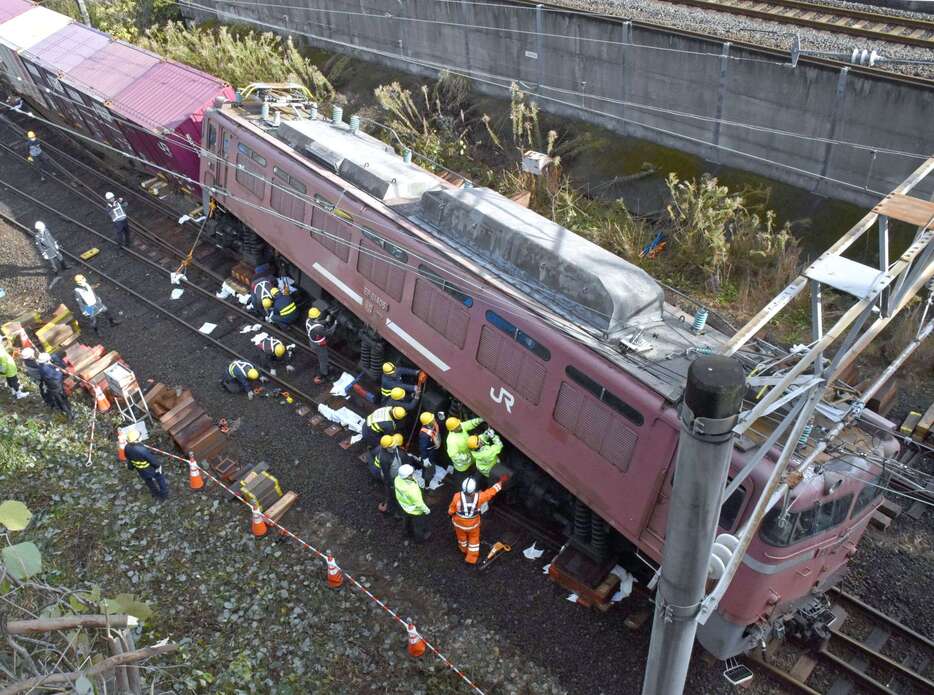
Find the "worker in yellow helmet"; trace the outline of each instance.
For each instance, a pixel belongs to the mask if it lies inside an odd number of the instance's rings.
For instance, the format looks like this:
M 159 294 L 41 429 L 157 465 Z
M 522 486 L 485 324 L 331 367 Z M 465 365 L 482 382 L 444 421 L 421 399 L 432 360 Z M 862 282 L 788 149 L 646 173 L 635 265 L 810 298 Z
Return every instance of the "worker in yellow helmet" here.
M 288 326 L 296 322 L 299 317 L 299 313 L 296 304 L 289 294 L 280 291 L 274 287 L 270 290 L 272 301 L 272 307 L 267 311 L 266 320 L 280 327 Z
M 254 344 L 260 352 L 260 365 L 263 370 L 267 371 L 274 376 L 278 374 L 274 365 L 291 359 L 293 345 L 286 346 L 282 341 L 273 336 L 268 335 Z M 291 371 L 294 369 L 291 365 L 287 365 L 287 370 Z
M 402 430 L 402 424 L 408 412 L 400 406 L 381 406 L 373 411 L 366 419 L 362 430 L 365 446 L 372 447 L 378 444 L 383 435 L 392 435 Z
M 221 383 L 224 389 L 231 393 L 245 392 L 250 400 L 253 398 L 253 391 L 250 382 L 256 381 L 260 376 L 259 371 L 253 364 L 244 360 L 235 360 L 229 364 L 226 374 Z
M 261 264 L 255 268 L 254 274 L 251 283 L 251 291 L 250 298 L 247 308 L 254 313 L 264 317 L 272 307 L 272 299 L 271 290 L 275 285 L 275 279 L 272 273 L 272 267 L 268 264 Z
M 416 394 L 420 389 L 420 385 L 424 383 L 426 377 L 421 370 L 402 367 L 393 362 L 388 361 L 383 363 L 380 394 L 382 404 L 388 403 L 390 399 L 399 401 L 403 398 L 392 398 L 393 389 L 400 389 L 409 394 Z M 411 379 L 417 383 L 408 383 L 405 379 Z
M 475 418 L 462 422 L 458 417 L 449 417 L 444 424 L 447 430 L 446 449 L 449 457 L 455 470 L 454 481 L 455 488 L 459 488 L 468 475 L 473 465 L 473 459 L 468 443 L 470 437 L 469 433 L 485 421 L 481 418 Z
M 305 327 L 310 347 L 318 360 L 317 374 L 314 378 L 314 384 L 321 384 L 329 376 L 329 349 L 327 345 L 328 340 L 334 333 L 338 324 L 335 316 L 329 311 L 323 310 L 317 306 L 311 306 L 308 311 Z
M 419 417 L 420 427 L 418 439 L 419 445 L 419 451 L 424 479 L 426 484 L 431 481 L 438 463 L 437 459 L 441 441 L 440 428 L 436 416 L 431 412 L 426 411 L 421 413 Z

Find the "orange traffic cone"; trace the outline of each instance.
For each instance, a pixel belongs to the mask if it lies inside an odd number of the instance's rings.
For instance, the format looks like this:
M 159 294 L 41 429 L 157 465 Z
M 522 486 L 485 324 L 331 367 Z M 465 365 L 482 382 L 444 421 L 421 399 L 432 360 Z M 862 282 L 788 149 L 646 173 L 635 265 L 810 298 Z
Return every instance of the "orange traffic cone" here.
M 411 620 L 409 619 L 407 628 L 408 636 L 408 652 L 411 657 L 421 657 L 426 652 L 426 646 L 425 642 L 419 634 Z
M 94 394 L 96 402 L 96 409 L 100 412 L 106 412 L 110 410 L 111 406 L 102 389 L 98 386 L 94 386 Z
M 117 457 L 118 461 L 122 463 L 126 463 L 127 457 L 126 458 L 125 448 L 127 441 L 125 434 L 123 432 L 119 432 L 117 442 Z
M 338 589 L 342 586 L 344 577 L 342 571 L 333 558 L 332 554 L 328 550 L 326 559 L 327 563 L 327 584 L 330 589 Z
M 189 479 L 190 489 L 194 491 L 201 490 L 204 486 L 204 481 L 201 475 L 200 470 L 196 462 L 193 452 L 190 452 L 189 461 Z
M 251 530 L 253 536 L 257 538 L 265 536 L 267 532 L 267 528 L 264 516 L 258 506 L 254 506 L 252 511 Z

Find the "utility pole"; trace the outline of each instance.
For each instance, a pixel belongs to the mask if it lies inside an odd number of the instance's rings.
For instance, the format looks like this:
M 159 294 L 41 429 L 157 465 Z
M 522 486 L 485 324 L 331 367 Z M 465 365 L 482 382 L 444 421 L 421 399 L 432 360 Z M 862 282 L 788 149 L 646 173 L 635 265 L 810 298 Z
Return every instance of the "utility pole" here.
M 83 23 L 88 26 L 92 26 L 86 4 L 85 0 L 76 0 L 81 16 Z
M 710 557 L 733 446 L 732 432 L 745 390 L 745 372 L 737 360 L 720 356 L 702 356 L 694 361 L 689 369 L 681 412 L 681 430 L 660 575 L 656 593 L 656 606 L 642 695 L 679 695 L 683 692 L 697 627 L 696 618 L 704 595 Z

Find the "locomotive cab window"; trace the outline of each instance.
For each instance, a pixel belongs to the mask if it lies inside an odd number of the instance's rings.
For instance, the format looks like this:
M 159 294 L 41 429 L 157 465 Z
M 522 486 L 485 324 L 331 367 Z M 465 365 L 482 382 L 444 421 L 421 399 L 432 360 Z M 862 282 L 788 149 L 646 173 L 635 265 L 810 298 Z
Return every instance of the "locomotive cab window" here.
M 783 519 L 780 507 L 772 508 L 763 521 L 760 535 L 767 544 L 778 547 L 783 547 L 798 543 L 833 528 L 846 519 L 853 499 L 853 493 L 841 497 L 822 501 L 807 509 L 790 512 Z
M 260 171 L 266 167 L 266 160 L 242 143 L 237 143 L 236 169 L 235 180 L 259 199 L 263 199 L 265 192 L 265 181 Z
M 743 486 L 739 486 L 721 506 L 718 524 L 719 527 L 727 531 L 732 531 L 736 524 L 740 512 L 741 512 L 746 495 L 746 490 Z M 731 479 L 727 479 L 729 484 Z
M 855 517 L 874 501 L 881 495 L 887 482 L 887 475 L 881 474 L 866 482 L 864 487 L 860 491 L 857 497 L 851 513 L 851 518 Z

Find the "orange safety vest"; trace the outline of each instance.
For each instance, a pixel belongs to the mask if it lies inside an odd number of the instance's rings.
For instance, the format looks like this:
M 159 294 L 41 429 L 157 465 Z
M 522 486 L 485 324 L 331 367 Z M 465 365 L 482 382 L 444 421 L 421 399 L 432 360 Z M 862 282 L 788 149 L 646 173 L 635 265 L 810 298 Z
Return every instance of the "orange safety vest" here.
M 473 530 L 480 525 L 481 507 L 492 499 L 501 489 L 501 483 L 497 484 L 481 492 L 470 495 L 463 492 L 455 493 L 449 506 L 448 513 L 452 518 L 452 522 L 455 527 L 465 531 Z
M 420 433 L 424 433 L 430 437 L 435 449 L 439 448 L 440 444 L 440 430 L 437 421 L 433 421 L 430 425 L 423 425 L 420 429 Z

